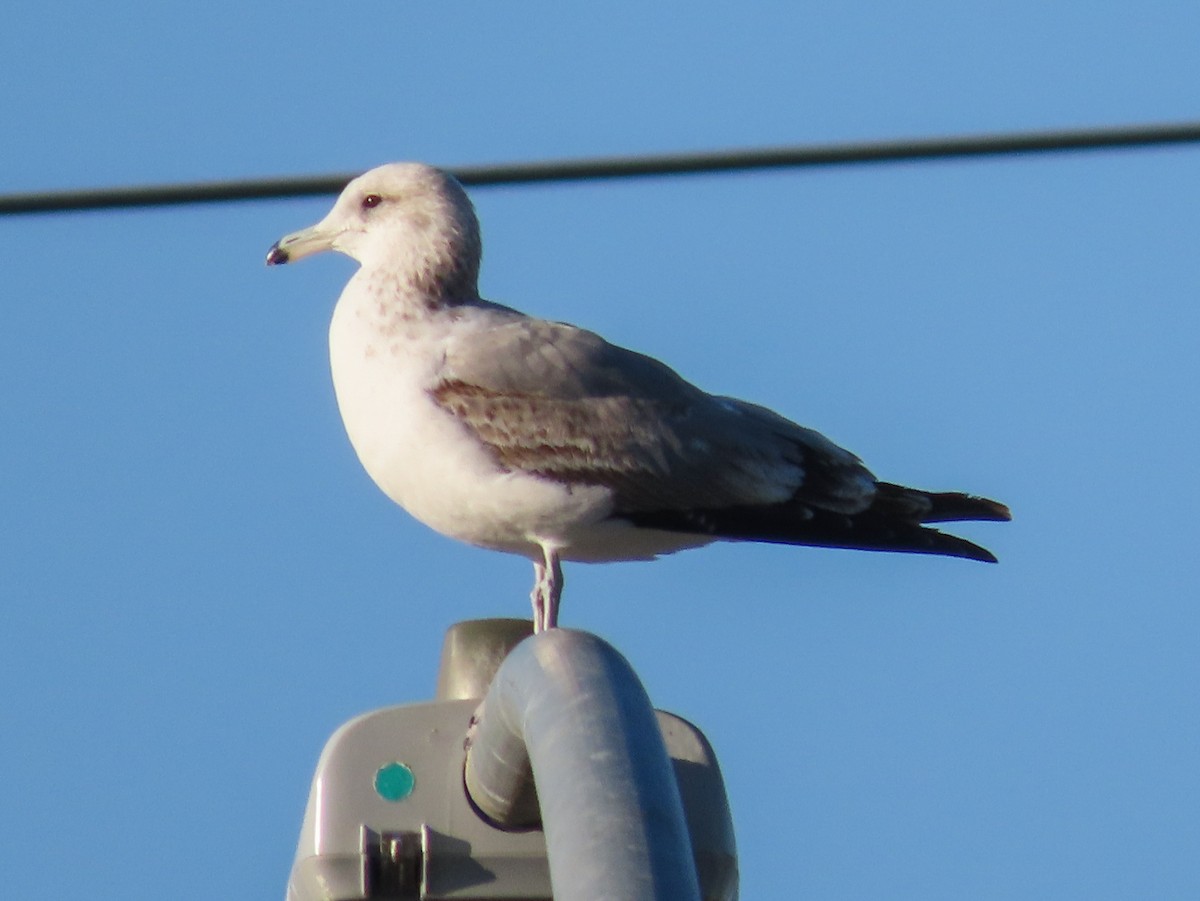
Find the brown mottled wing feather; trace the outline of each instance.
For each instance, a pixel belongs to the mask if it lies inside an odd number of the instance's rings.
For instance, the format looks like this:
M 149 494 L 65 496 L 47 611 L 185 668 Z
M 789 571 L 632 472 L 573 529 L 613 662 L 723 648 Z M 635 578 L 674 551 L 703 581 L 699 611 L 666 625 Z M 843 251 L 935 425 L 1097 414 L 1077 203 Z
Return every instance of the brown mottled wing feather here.
M 874 494 L 874 480 L 856 458 L 820 436 L 758 406 L 705 394 L 656 360 L 610 345 L 594 334 L 566 325 L 516 317 L 497 327 L 462 338 L 447 356 L 442 379 L 430 395 L 491 449 L 502 466 L 560 480 L 603 485 L 613 489 L 617 513 L 742 505 L 810 504 L 851 514 L 868 506 Z

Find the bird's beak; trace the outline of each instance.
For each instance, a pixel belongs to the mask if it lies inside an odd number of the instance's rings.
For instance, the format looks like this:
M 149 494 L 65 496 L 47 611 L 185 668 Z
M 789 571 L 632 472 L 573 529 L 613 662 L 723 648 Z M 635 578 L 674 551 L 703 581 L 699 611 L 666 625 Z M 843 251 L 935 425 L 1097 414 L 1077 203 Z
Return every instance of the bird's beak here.
M 331 249 L 337 233 L 327 228 L 324 221 L 307 228 L 290 234 L 280 239 L 270 248 L 266 257 L 266 265 L 278 265 L 295 261 L 316 253 Z

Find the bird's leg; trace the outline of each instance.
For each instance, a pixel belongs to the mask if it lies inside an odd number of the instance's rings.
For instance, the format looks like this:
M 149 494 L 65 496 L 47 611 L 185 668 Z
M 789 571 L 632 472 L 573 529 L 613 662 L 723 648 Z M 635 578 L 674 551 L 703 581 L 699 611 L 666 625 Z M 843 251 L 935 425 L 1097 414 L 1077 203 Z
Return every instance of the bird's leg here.
M 543 612 L 543 629 L 557 628 L 558 611 L 563 584 L 563 576 L 559 557 L 557 551 L 552 549 L 544 549 L 546 567 L 549 571 L 549 577 L 546 587 L 545 608 Z
M 542 562 L 534 561 L 535 581 L 531 595 L 531 600 L 533 611 L 533 629 L 535 634 L 542 630 L 542 622 L 544 618 L 544 597 L 546 577 L 546 568 Z
M 557 627 L 558 608 L 563 584 L 563 579 L 560 561 L 557 551 L 551 548 L 542 546 L 543 562 L 535 562 L 535 584 L 531 597 L 533 609 L 534 633 Z

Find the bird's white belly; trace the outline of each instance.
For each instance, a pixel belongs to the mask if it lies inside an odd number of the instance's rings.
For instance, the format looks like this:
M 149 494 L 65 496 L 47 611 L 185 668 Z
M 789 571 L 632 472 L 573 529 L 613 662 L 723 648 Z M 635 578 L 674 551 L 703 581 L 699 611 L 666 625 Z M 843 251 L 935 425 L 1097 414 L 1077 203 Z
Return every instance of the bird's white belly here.
M 402 333 L 386 334 L 339 303 L 330 330 L 331 369 L 338 403 L 349 438 L 364 468 L 383 492 L 421 522 L 448 536 L 477 545 L 539 558 L 541 541 L 568 548 L 608 516 L 612 508 L 610 491 L 600 486 L 572 485 L 500 467 L 484 444 L 431 399 L 427 389 L 435 382 L 440 354 L 430 350 L 441 338 L 424 333 L 419 339 Z

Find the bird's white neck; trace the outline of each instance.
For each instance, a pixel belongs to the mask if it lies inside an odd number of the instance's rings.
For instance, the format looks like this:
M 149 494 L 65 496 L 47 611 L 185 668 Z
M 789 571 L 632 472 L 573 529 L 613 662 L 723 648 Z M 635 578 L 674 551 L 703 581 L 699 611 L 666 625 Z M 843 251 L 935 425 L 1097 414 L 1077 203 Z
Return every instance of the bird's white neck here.
M 390 297 L 405 306 L 419 305 L 430 311 L 479 299 L 477 284 L 480 255 L 478 233 L 472 229 L 458 229 L 450 222 L 440 229 L 421 223 L 427 227 L 411 228 L 397 240 L 369 248 L 361 257 L 362 269 L 357 277 L 367 282 L 378 300 L 387 302 Z

